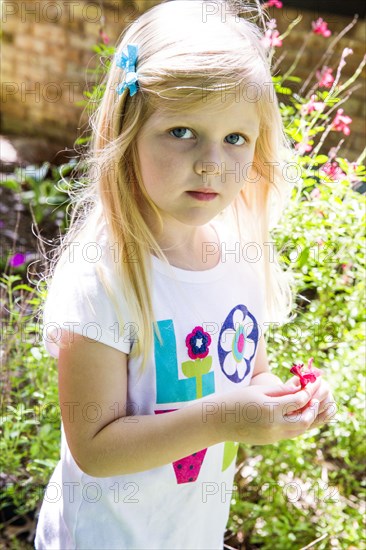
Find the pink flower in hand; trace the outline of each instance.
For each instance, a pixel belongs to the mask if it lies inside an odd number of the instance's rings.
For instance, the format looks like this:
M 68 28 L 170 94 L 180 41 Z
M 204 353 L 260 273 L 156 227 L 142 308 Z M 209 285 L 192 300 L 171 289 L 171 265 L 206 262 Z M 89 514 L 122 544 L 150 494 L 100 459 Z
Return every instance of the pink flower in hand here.
M 291 373 L 299 377 L 302 390 L 309 382 L 315 382 L 318 377 L 321 376 L 322 372 L 320 369 L 313 367 L 313 357 L 308 360 L 307 370 L 302 371 L 304 364 L 300 363 L 301 364 L 294 364 L 290 370 Z
M 352 118 L 343 114 L 345 110 L 341 109 L 338 109 L 337 113 L 332 123 L 331 129 L 341 132 L 343 132 L 346 136 L 350 135 L 351 129 L 347 126 L 352 122 Z
M 321 87 L 330 88 L 332 85 L 334 81 L 334 77 L 332 75 L 333 69 L 329 67 L 325 66 L 320 70 L 322 71 L 316 71 L 316 78 L 318 79 L 318 83 L 319 87 Z
M 315 34 L 319 34 L 325 37 L 329 37 L 332 33 L 331 32 L 328 28 L 328 24 L 322 18 L 318 18 L 315 22 L 312 22 L 312 27 L 313 31 Z

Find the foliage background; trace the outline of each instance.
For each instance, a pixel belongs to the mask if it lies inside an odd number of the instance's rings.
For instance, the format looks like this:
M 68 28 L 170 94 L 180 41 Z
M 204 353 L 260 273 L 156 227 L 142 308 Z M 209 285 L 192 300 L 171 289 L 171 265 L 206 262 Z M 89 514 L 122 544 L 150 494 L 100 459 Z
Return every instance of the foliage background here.
M 294 360 L 305 362 L 312 355 L 332 387 L 336 402 L 336 414 L 332 422 L 301 437 L 268 446 L 240 446 L 226 542 L 227 547 L 247 549 L 339 548 L 344 549 L 365 548 L 363 522 L 365 489 L 364 348 L 364 313 L 363 306 L 365 271 L 364 247 L 365 197 L 356 190 L 366 178 L 362 155 L 353 163 L 341 156 L 342 137 L 338 150 L 329 151 L 324 147 L 323 133 L 334 130 L 329 112 L 336 102 L 341 103 L 344 81 L 332 90 L 319 90 L 316 100 L 326 103 L 326 109 L 307 111 L 311 96 L 298 96 L 291 87 L 298 77 L 288 74 L 286 80 L 278 75 L 275 80 L 286 130 L 296 144 L 305 145 L 312 140 L 311 151 L 297 150 L 296 161 L 301 168 L 301 179 L 284 219 L 272 235 L 284 266 L 295 274 L 296 307 L 293 322 L 281 327 L 271 326 L 266 336 L 271 363 L 275 372 L 285 379 Z M 59 458 L 60 418 L 57 388 L 57 371 L 55 361 L 47 355 L 41 341 L 41 320 L 38 313 L 46 294 L 44 286 L 38 283 L 36 273 L 42 262 L 31 253 L 2 257 L 1 299 L 3 307 L 2 322 L 2 363 L 1 439 L 0 446 L 2 503 L 1 508 L 3 548 L 32 548 L 36 520 L 46 484 Z M 67 227 L 66 207 L 69 201 L 67 192 L 75 174 L 75 160 L 61 167 L 41 166 L 19 171 L 1 183 L 23 202 L 32 213 L 34 224 L 40 231 L 46 226 L 50 238 Z M 108 46 L 100 44 L 95 51 L 105 58 L 113 52 Z M 97 86 L 88 99 L 96 100 L 103 92 Z M 334 162 L 339 172 L 329 171 L 330 162 Z

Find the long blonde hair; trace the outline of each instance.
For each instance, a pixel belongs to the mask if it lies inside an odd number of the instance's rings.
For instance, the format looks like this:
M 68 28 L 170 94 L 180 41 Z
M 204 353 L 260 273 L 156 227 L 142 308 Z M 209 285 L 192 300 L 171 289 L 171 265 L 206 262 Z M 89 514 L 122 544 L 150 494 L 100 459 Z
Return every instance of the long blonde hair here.
M 72 241 L 87 242 L 92 238 L 98 241 L 98 232 L 104 226 L 110 243 L 118 243 L 118 260 L 115 264 L 116 277 L 113 286 L 104 279 L 101 267 L 99 273 L 108 294 L 116 306 L 116 292 L 123 292 L 131 316 L 138 326 L 138 337 L 130 353 L 137 357 L 141 355 L 143 368 L 151 350 L 154 328 L 159 335 L 153 312 L 150 290 L 151 252 L 167 262 L 142 213 L 144 207 L 162 224 L 158 211 L 145 191 L 140 172 L 136 144 L 136 138 L 143 125 L 157 108 L 176 111 L 195 108 L 204 101 L 218 100 L 225 93 L 225 101 L 236 101 L 235 94 L 251 89 L 259 95 L 255 100 L 260 119 L 260 132 L 256 146 L 253 165 L 260 178 L 255 184 L 245 186 L 227 212 L 238 228 L 238 234 L 259 244 L 263 253 L 264 273 L 268 312 L 272 320 L 285 320 L 291 309 L 292 298 L 289 283 L 270 247 L 270 228 L 276 224 L 290 195 L 291 188 L 282 171 L 291 147 L 285 136 L 277 100 L 272 83 L 269 54 L 261 42 L 263 34 L 256 21 L 263 16 L 259 7 L 220 0 L 216 2 L 217 11 L 207 10 L 208 2 L 197 0 L 174 0 L 160 3 L 144 13 L 124 30 L 117 44 L 117 56 L 131 43 L 138 45 L 138 92 L 131 97 L 128 88 L 119 96 L 115 90 L 125 76 L 114 60 L 104 82 L 105 91 L 98 109 L 91 118 L 92 136 L 88 157 L 88 186 L 77 196 L 68 233 L 63 237 L 57 262 L 62 265 L 65 249 Z M 122 328 L 125 320 L 120 319 Z

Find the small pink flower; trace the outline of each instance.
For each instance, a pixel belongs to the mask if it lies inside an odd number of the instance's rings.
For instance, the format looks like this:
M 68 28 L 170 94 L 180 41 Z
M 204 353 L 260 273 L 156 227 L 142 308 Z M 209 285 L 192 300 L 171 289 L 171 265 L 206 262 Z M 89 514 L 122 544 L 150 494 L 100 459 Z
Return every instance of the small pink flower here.
M 326 216 L 322 210 L 315 210 L 316 215 L 321 218 L 325 218 Z
M 329 37 L 332 33 L 331 32 L 328 28 L 328 23 L 323 20 L 322 18 L 318 18 L 315 22 L 312 22 L 312 27 L 313 31 L 315 34 L 319 34 L 325 37 Z
M 346 174 L 342 171 L 337 162 L 328 162 L 321 167 L 321 171 L 325 173 L 329 178 L 335 181 L 337 181 L 346 177 Z
M 343 132 L 346 136 L 350 135 L 351 131 L 349 127 L 347 126 L 352 122 L 352 118 L 343 114 L 345 110 L 341 109 L 338 109 L 337 113 L 332 123 L 331 128 L 336 131 Z
M 279 31 L 277 30 L 273 30 L 269 29 L 265 31 L 265 34 L 261 41 L 265 48 L 276 47 L 281 47 L 283 43 L 281 39 L 279 37 Z
M 334 81 L 334 77 L 332 75 L 333 69 L 329 67 L 325 66 L 320 70 L 322 71 L 316 71 L 316 78 L 318 79 L 318 83 L 319 87 L 321 87 L 330 88 L 332 85 Z
M 357 170 L 358 164 L 355 162 L 353 162 L 349 164 L 349 169 L 348 175 L 350 182 L 355 183 L 353 182 L 358 182 L 360 178 L 359 177 L 356 173 L 356 168 Z
M 315 240 L 319 247 L 323 247 L 325 243 L 325 242 L 321 237 L 317 237 Z
M 275 18 L 273 18 L 266 22 L 266 25 L 267 29 L 271 29 L 272 30 L 276 29 L 277 25 L 277 22 Z
M 294 363 L 290 371 L 291 373 L 299 377 L 301 386 L 303 388 L 310 382 L 315 382 L 318 377 L 321 376 L 322 372 L 320 369 L 313 367 L 313 358 L 309 358 L 307 368 L 303 371 L 304 364 L 300 363 L 299 365 Z
M 312 150 L 312 146 L 310 143 L 302 142 L 298 142 L 300 143 L 296 143 L 294 147 L 298 151 L 300 155 L 302 155 Z
M 306 115 L 310 114 L 311 112 L 316 111 L 322 112 L 323 111 L 325 107 L 325 103 L 324 102 L 316 101 L 317 97 L 316 95 L 312 95 L 309 102 L 308 103 L 303 105 L 301 109 L 302 113 Z
M 99 34 L 102 41 L 105 45 L 108 45 L 110 41 L 109 37 L 108 36 L 104 31 L 105 30 L 100 29 Z
M 316 199 L 320 197 L 320 192 L 319 188 L 316 187 L 311 191 L 310 196 L 312 200 Z
M 336 147 L 332 147 L 329 151 L 327 156 L 328 156 L 329 159 L 334 159 L 337 153 L 337 151 Z
M 283 7 L 283 5 L 281 1 L 279 0 L 269 0 L 263 4 L 263 8 L 271 7 L 275 7 L 279 9 Z
M 341 278 L 342 282 L 347 285 L 352 283 L 353 281 L 353 277 L 350 276 L 346 274 L 343 274 Z
M 339 66 L 341 70 L 346 64 L 345 58 L 350 55 L 353 54 L 353 50 L 350 48 L 344 48 L 340 62 Z

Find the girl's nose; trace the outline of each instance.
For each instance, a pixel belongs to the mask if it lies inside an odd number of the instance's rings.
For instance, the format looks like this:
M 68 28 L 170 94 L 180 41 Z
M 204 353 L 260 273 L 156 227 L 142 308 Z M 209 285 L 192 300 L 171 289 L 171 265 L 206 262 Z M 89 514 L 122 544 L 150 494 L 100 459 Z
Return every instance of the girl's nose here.
M 194 171 L 199 175 L 215 175 L 213 176 L 221 175 L 222 169 L 222 164 L 220 155 L 217 147 L 213 146 L 208 147 L 201 151 L 198 157 L 194 163 Z

